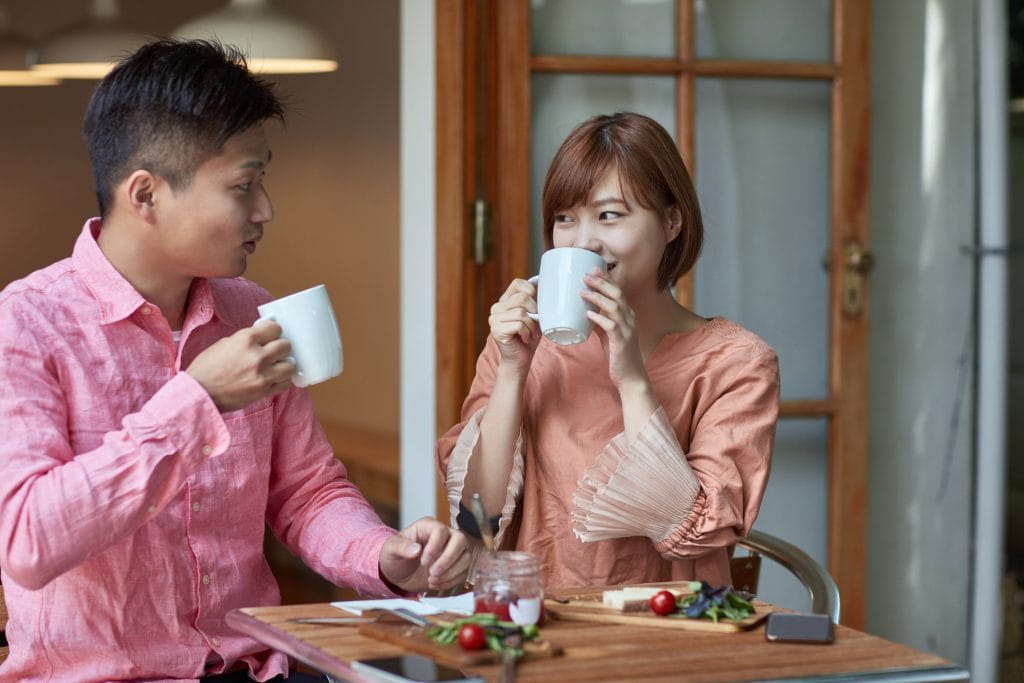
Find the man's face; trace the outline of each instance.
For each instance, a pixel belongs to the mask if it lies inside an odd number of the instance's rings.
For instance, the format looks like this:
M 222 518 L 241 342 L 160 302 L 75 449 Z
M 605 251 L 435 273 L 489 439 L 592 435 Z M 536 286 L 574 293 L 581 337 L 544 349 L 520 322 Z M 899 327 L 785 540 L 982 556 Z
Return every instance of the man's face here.
M 162 194 L 158 242 L 161 268 L 165 268 L 168 275 L 187 277 L 234 277 L 245 273 L 248 256 L 255 252 L 257 242 L 262 238 L 263 224 L 273 219 L 273 208 L 262 182 L 271 154 L 262 126 L 257 125 L 228 139 L 222 153 L 209 159 L 198 168 L 188 186 L 175 191 L 168 189 Z

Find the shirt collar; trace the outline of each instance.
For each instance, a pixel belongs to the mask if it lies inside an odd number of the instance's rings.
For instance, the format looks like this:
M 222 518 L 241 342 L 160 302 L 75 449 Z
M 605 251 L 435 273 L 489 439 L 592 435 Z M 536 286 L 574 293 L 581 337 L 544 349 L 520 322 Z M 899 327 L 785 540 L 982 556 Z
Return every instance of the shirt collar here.
M 99 247 L 97 239 L 102 227 L 102 218 L 96 217 L 86 221 L 74 247 L 72 261 L 76 270 L 98 303 L 100 309 L 101 325 L 127 319 L 148 302 L 114 267 Z M 194 327 L 209 321 L 215 316 L 222 318 L 218 310 L 217 299 L 206 278 L 196 278 L 193 282 L 189 298 L 189 307 L 186 313 L 186 327 Z

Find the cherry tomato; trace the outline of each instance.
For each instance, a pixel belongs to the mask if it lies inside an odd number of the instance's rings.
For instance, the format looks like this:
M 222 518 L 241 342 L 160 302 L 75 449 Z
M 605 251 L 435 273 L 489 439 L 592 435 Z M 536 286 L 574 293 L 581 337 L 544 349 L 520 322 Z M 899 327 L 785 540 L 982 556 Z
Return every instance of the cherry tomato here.
M 475 650 L 482 649 L 486 643 L 486 636 L 484 628 L 480 624 L 472 623 L 466 623 L 460 627 L 457 638 L 461 647 L 466 650 Z
M 672 593 L 666 590 L 661 590 L 650 598 L 649 603 L 650 608 L 655 614 L 663 616 L 672 613 L 676 608 L 676 598 Z

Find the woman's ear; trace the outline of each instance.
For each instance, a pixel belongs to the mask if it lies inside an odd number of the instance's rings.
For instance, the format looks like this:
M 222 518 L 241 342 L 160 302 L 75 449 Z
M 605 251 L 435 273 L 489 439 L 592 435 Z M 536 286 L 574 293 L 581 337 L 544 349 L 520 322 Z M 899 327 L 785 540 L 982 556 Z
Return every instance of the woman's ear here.
M 670 243 L 680 235 L 682 228 L 682 214 L 678 206 L 673 205 L 668 208 L 665 213 L 666 244 Z

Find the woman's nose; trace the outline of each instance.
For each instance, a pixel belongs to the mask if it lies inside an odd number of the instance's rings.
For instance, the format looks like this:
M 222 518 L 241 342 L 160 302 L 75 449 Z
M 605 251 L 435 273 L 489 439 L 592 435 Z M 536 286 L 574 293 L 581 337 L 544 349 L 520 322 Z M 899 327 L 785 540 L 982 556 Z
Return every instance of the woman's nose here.
M 573 246 L 600 254 L 602 250 L 602 246 L 599 240 L 591 236 L 580 234 L 578 237 Z

